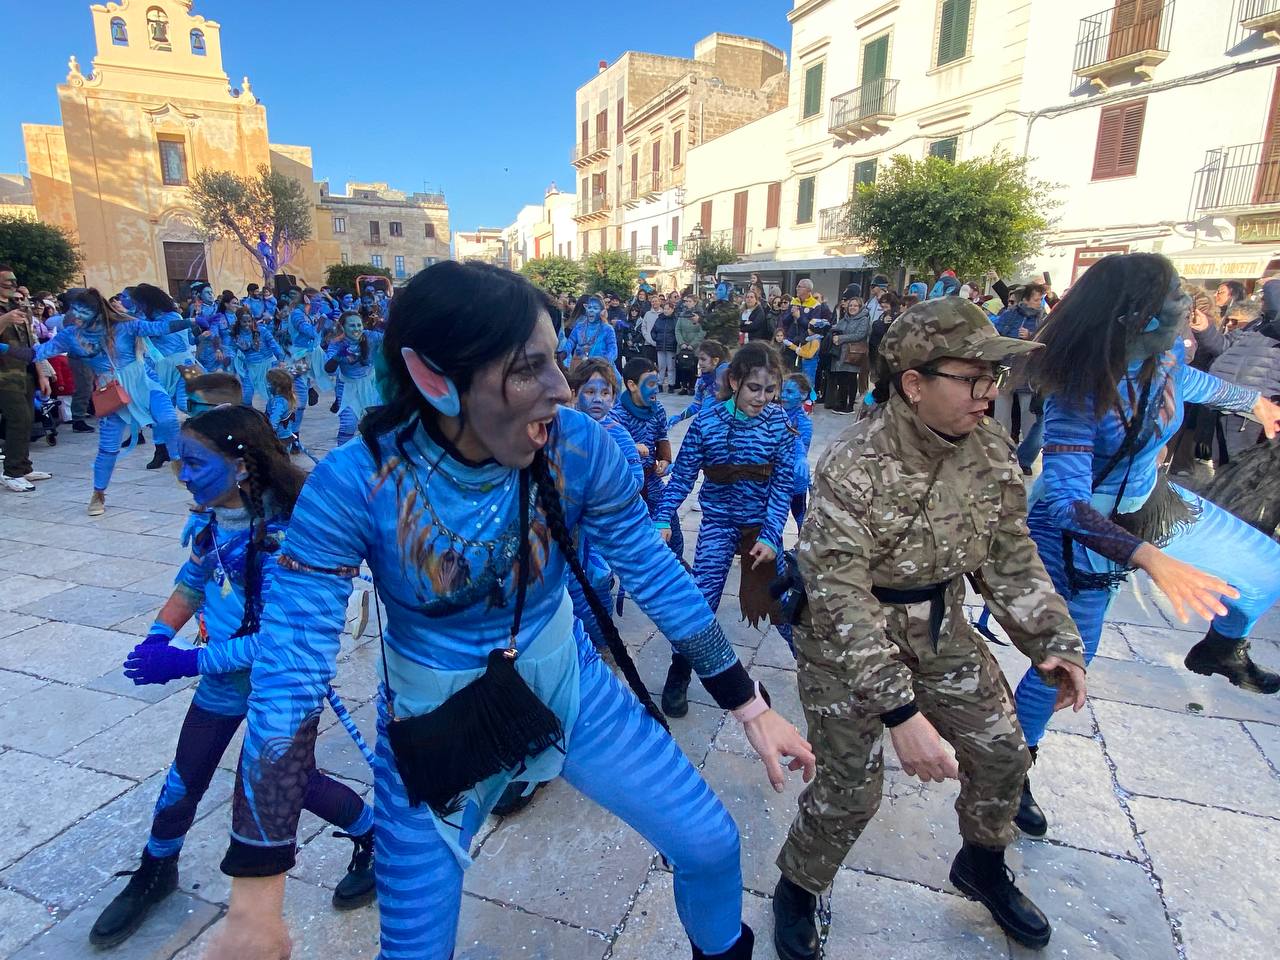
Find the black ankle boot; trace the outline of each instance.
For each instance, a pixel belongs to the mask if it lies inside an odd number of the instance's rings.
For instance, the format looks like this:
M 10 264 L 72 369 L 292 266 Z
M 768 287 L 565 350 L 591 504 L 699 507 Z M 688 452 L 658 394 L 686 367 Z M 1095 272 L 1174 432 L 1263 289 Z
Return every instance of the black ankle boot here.
M 89 935 L 90 944 L 102 948 L 116 946 L 131 936 L 142 923 L 151 909 L 176 889 L 178 884 L 178 854 L 158 859 L 144 849 L 139 867 L 135 870 L 118 872 L 117 876 L 131 876 L 129 883 L 112 901 L 99 916 Z
M 692 945 L 692 954 L 693 960 L 750 960 L 753 954 L 754 942 L 754 934 L 752 930 L 747 924 L 743 923 L 738 941 L 726 951 L 715 954 L 707 954 L 700 950 L 696 945 Z
M 1047 819 L 1033 796 L 1030 785 L 1029 776 L 1025 777 L 1018 809 L 1014 819 L 1015 825 L 1025 834 L 1035 837 L 1043 837 L 1047 831 Z M 1029 747 L 1034 765 L 1038 752 L 1038 747 Z
M 335 831 L 334 836 L 351 840 L 354 845 L 354 850 L 345 875 L 335 889 L 332 899 L 333 906 L 339 910 L 348 910 L 360 907 L 372 902 L 376 895 L 373 861 L 374 855 L 374 834 L 372 828 L 360 835 L 354 835 L 340 831 Z
M 1224 637 L 1211 627 L 1205 637 L 1190 649 L 1183 664 L 1191 671 L 1206 676 L 1221 674 L 1234 685 L 1251 692 L 1273 694 L 1280 691 L 1280 675 L 1259 666 L 1249 656 L 1249 641 L 1245 638 L 1232 638 Z
M 669 670 L 661 695 L 661 708 L 666 717 L 681 718 L 688 714 L 688 701 L 687 694 L 690 678 L 677 671 L 674 667 Z
M 518 812 L 528 806 L 537 790 L 541 788 L 542 784 L 537 784 L 532 791 L 525 795 L 528 785 L 528 781 L 511 781 L 491 811 L 496 816 L 508 816 Z
M 149 470 L 154 470 L 159 468 L 170 461 L 170 457 L 166 444 L 157 441 L 152 459 L 145 467 Z
M 319 396 L 318 392 L 314 386 L 308 386 L 308 399 L 307 406 L 314 406 L 318 404 L 319 400 Z
M 1014 883 L 1012 871 L 1005 865 L 1005 850 L 993 850 L 965 842 L 953 862 L 950 872 L 950 881 L 962 894 L 981 903 L 987 907 L 996 923 L 1015 941 L 1033 949 L 1040 949 L 1047 945 L 1052 933 L 1051 925 L 1041 910 L 1020 891 Z
M 774 945 L 780 960 L 817 960 L 819 947 L 817 924 L 817 896 L 802 888 L 783 876 L 776 886 L 773 897 L 774 931 Z
M 72 420 L 72 428 L 73 432 L 82 433 L 92 433 L 96 432 L 94 427 L 90 425 L 83 420 Z

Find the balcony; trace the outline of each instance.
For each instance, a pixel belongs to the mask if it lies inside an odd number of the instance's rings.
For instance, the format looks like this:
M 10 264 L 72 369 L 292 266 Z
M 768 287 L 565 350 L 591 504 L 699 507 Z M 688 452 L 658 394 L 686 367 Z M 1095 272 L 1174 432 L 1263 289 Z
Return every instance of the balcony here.
M 1260 33 L 1265 41 L 1273 43 L 1280 42 L 1280 0 L 1241 0 L 1240 17 L 1241 26 L 1250 31 Z
M 1152 79 L 1154 68 L 1168 58 L 1174 0 L 1166 0 L 1161 4 L 1146 0 L 1129 0 L 1125 3 L 1081 20 L 1075 53 L 1073 74 L 1102 92 L 1118 81 L 1135 76 L 1148 80 Z
M 1280 210 L 1280 150 L 1264 151 L 1266 144 L 1260 142 L 1207 150 L 1204 165 L 1195 173 L 1191 206 L 1195 217 Z
M 660 252 L 661 248 L 656 248 L 649 246 L 644 246 L 636 249 L 632 254 L 632 258 L 637 267 L 656 267 L 660 265 Z
M 575 145 L 571 152 L 571 162 L 575 168 L 580 168 L 607 156 L 610 151 L 610 145 L 606 134 L 598 134 Z
M 819 210 L 819 243 L 837 243 L 852 240 L 852 235 L 848 227 L 849 211 L 848 203 L 826 208 Z
M 848 142 L 871 136 L 885 130 L 888 124 L 896 115 L 896 99 L 899 83 L 896 79 L 882 78 L 865 84 L 848 92 L 831 98 L 830 105 L 829 132 Z
M 606 217 L 612 208 L 612 202 L 610 197 L 603 193 L 598 193 L 579 199 L 574 218 L 579 221 L 589 219 Z

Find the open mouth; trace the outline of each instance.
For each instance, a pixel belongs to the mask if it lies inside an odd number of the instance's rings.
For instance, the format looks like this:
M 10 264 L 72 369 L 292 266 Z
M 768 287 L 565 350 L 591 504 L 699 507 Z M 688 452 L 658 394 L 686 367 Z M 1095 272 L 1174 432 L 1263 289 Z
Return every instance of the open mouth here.
M 527 430 L 530 442 L 535 450 L 540 449 L 546 444 L 549 436 L 549 428 L 552 418 L 548 418 L 531 422 L 527 427 Z

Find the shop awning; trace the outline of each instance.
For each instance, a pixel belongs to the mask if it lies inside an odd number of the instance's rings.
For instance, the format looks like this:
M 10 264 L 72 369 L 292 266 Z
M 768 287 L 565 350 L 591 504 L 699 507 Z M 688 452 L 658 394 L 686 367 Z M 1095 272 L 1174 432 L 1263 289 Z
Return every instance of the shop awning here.
M 1254 280 L 1264 275 L 1271 261 L 1280 258 L 1280 248 L 1266 244 L 1238 244 L 1236 245 L 1206 246 L 1166 254 L 1182 277 L 1189 280 Z
M 789 272 L 810 272 L 828 270 L 853 270 L 865 268 L 869 265 L 866 258 L 861 255 L 850 255 L 799 260 L 767 260 L 743 262 L 722 265 L 717 272 L 721 275 L 731 278 L 748 278 L 752 273 L 761 274 L 773 274 Z

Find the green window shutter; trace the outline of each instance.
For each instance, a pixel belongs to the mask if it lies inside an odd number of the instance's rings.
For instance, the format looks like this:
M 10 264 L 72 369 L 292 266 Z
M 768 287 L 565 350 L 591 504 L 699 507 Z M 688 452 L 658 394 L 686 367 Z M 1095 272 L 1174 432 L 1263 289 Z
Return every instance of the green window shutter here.
M 877 159 L 872 159 L 858 162 L 855 166 L 854 177 L 854 185 L 859 186 L 865 184 L 871 184 L 875 182 L 877 171 Z
M 821 112 L 822 88 L 824 64 L 819 63 L 810 67 L 805 71 L 803 105 L 803 118 L 811 117 Z
M 863 85 L 884 79 L 887 75 L 887 61 L 889 37 L 887 34 L 866 44 L 863 49 L 863 59 L 861 81 Z
M 966 55 L 968 48 L 968 30 L 970 15 L 971 0 L 943 0 L 940 17 L 940 24 L 937 54 L 937 66 L 942 66 L 960 59 Z
M 953 162 L 955 161 L 957 139 L 954 137 L 936 141 L 929 146 L 929 155 Z
M 815 181 L 814 176 L 799 180 L 798 200 L 796 220 L 797 224 L 807 224 L 813 222 L 813 216 Z

